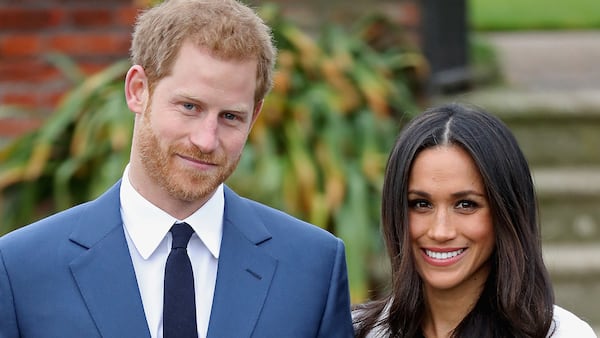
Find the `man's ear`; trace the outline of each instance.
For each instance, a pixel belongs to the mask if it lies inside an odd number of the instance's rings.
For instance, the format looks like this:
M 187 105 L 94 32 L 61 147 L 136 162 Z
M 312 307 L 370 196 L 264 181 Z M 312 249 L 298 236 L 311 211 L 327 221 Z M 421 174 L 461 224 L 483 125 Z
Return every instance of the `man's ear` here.
M 250 128 L 252 128 L 258 117 L 259 116 L 262 109 L 264 103 L 264 99 L 261 100 L 255 104 L 254 111 L 253 111 L 251 123 Z
M 133 65 L 127 73 L 125 81 L 125 94 L 127 105 L 132 112 L 139 114 L 143 112 L 147 103 L 149 93 L 148 80 L 144 70 L 140 65 Z

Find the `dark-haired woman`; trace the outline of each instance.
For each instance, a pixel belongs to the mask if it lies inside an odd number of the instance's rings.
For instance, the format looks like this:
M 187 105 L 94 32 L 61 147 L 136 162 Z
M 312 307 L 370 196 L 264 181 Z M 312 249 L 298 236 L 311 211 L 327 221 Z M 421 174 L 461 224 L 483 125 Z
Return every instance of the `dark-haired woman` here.
M 596 337 L 589 325 L 570 312 L 555 305 L 551 283 L 542 257 L 535 191 L 527 162 L 511 132 L 499 119 L 484 111 L 464 105 L 452 104 L 430 109 L 413 119 L 402 131 L 388 160 L 382 198 L 382 231 L 391 262 L 391 291 L 386 297 L 357 306 L 353 312 L 356 337 L 478 337 L 575 337 L 579 338 Z

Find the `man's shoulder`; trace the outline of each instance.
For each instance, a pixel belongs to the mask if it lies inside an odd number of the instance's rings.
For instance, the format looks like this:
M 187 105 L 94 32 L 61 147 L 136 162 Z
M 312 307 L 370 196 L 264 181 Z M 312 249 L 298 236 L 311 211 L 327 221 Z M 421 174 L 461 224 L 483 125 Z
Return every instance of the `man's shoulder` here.
M 271 234 L 272 238 L 278 241 L 291 241 L 302 242 L 307 246 L 313 245 L 335 248 L 339 245 L 340 240 L 327 230 L 303 220 L 290 214 L 257 201 L 243 197 L 238 195 L 230 189 L 226 189 L 226 209 L 228 208 L 227 204 L 234 209 L 230 212 L 243 215 L 244 222 L 252 222 L 253 218 L 262 225 Z M 230 205 L 235 203 L 235 206 Z
M 52 241 L 52 239 L 67 236 L 76 222 L 89 203 L 88 202 L 56 213 L 12 231 L 0 237 L 0 249 L 15 246 L 25 245 L 31 247 Z
M 66 238 L 70 235 L 77 224 L 85 223 L 87 220 L 99 218 L 108 218 L 106 210 L 109 204 L 112 209 L 115 205 L 118 213 L 118 193 L 115 197 L 113 187 L 103 195 L 94 200 L 82 203 L 43 218 L 30 224 L 26 225 L 0 237 L 0 249 L 6 250 L 6 248 L 13 247 L 27 246 L 30 248 L 36 245 L 44 246 L 49 245 L 56 240 L 62 240 Z M 117 200 L 114 200 L 116 196 Z
M 256 201 L 247 199 L 247 200 L 260 217 L 264 224 L 270 231 L 287 233 L 287 236 L 301 236 L 300 238 L 305 236 L 319 238 L 326 241 L 331 240 L 336 240 L 335 236 L 326 230 L 316 225 L 298 218 L 283 211 Z

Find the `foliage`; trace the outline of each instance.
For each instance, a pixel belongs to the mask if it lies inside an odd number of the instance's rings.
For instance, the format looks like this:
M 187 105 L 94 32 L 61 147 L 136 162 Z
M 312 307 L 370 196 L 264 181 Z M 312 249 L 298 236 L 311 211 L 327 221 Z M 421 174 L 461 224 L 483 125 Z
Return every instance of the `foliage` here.
M 124 163 L 128 162 L 128 150 L 130 146 L 130 136 L 133 123 L 133 114 L 129 112 L 124 100 L 122 79 L 129 66 L 128 61 L 121 61 L 88 78 L 84 78 L 71 62 L 64 58 L 54 58 L 56 63 L 74 77 L 79 84 L 65 95 L 54 112 L 41 128 L 19 138 L 0 149 L 0 198 L 3 223 L 0 233 L 4 233 L 55 211 L 65 209 L 73 205 L 97 196 L 107 187 L 108 183 L 121 175 Z
M 596 0 L 547 0 L 542 2 L 537 0 L 468 0 L 472 26 L 475 30 L 482 31 L 541 30 L 572 29 L 600 29 L 600 2 Z
M 469 34 L 469 65 L 471 73 L 472 86 L 478 88 L 502 84 L 504 80 L 497 53 L 495 47 L 481 34 L 475 34 Z
M 283 18 L 275 6 L 264 5 L 260 13 L 273 28 L 280 55 L 278 61 L 274 88 L 267 98 L 261 115 L 254 127 L 238 168 L 227 183 L 241 194 L 281 209 L 333 232 L 345 240 L 352 298 L 356 302 L 364 300 L 373 274 L 371 261 L 382 254 L 378 231 L 380 196 L 384 167 L 389 150 L 399 128 L 399 120 L 406 112 L 415 111 L 414 84 L 426 71 L 425 62 L 419 53 L 399 49 L 396 44 L 380 45 L 377 36 L 389 35 L 393 32 L 374 29 L 389 26 L 380 17 L 366 20 L 350 33 L 333 26 L 325 28 L 318 40 L 304 33 Z M 96 197 L 121 177 L 123 168 L 128 161 L 133 114 L 128 112 L 123 95 L 123 78 L 129 64 L 124 60 L 89 78 L 80 78 L 77 86 L 67 94 L 52 116 L 43 127 L 12 142 L 0 152 L 0 184 L 4 224 L 0 232 L 4 232 L 50 213 Z
M 367 20 L 351 36 L 337 27 L 328 27 L 317 41 L 268 11 L 274 8 L 264 7 L 263 15 L 273 26 L 280 53 L 275 86 L 265 103 L 261 117 L 255 125 L 240 165 L 229 183 L 243 194 L 287 211 L 299 217 L 329 230 L 342 238 L 346 244 L 353 300 L 359 301 L 367 295 L 370 260 L 375 252 L 380 252 L 378 228 L 380 197 L 384 166 L 399 127 L 398 118 L 403 112 L 414 111 L 414 98 L 406 75 L 410 70 L 421 69 L 424 63 L 420 54 L 391 48 L 378 52 L 365 43 L 376 39 L 371 35 L 373 26 L 385 24 L 380 17 Z

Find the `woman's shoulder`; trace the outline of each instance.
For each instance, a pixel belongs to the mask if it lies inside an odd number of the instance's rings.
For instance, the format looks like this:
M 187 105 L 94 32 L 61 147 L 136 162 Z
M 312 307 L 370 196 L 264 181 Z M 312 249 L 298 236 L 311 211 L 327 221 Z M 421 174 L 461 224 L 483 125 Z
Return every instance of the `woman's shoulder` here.
M 556 338 L 565 338 L 569 337 L 588 338 L 598 338 L 588 323 L 569 311 L 557 305 L 554 305 L 553 324 L 547 337 Z
M 366 317 L 377 315 L 377 321 L 383 320 L 387 316 L 389 309 L 389 302 L 386 302 L 381 312 L 372 310 L 378 308 L 384 304 L 380 301 L 371 301 L 361 304 L 355 305 L 352 310 L 352 316 L 355 333 L 357 333 L 359 329 L 362 325 L 364 321 L 368 319 Z M 383 338 L 387 336 L 384 333 L 384 329 L 379 325 L 375 325 L 375 327 L 371 328 L 365 336 L 365 338 Z

